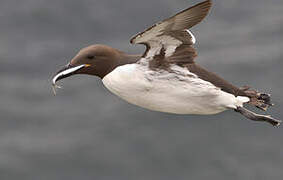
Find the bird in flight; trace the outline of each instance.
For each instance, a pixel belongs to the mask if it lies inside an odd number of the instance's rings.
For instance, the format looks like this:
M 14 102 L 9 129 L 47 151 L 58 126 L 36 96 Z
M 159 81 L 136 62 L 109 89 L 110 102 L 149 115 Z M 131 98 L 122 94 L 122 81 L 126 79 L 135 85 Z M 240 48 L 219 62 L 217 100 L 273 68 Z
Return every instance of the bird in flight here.
M 57 86 L 56 82 L 64 78 L 77 74 L 85 74 L 97 76 L 101 79 L 106 88 L 116 95 L 128 102 L 144 108 L 156 111 L 179 114 L 193 114 L 206 115 L 219 113 L 228 110 L 233 110 L 241 114 L 250 120 L 267 122 L 277 127 L 281 121 L 267 115 L 256 114 L 242 106 L 245 104 L 249 104 L 265 111 L 272 105 L 269 94 L 261 93 L 246 86 L 239 88 L 233 85 L 215 74 L 196 64 L 195 59 L 197 55 L 194 46 L 196 39 L 189 29 L 202 21 L 208 13 L 212 4 L 211 0 L 206 0 L 154 25 L 142 32 L 134 36 L 130 41 L 133 44 L 142 44 L 146 46 L 145 52 L 141 55 L 131 55 L 121 51 L 105 45 L 92 45 L 81 49 L 75 57 L 65 66 L 55 74 L 52 80 L 52 84 L 55 92 Z

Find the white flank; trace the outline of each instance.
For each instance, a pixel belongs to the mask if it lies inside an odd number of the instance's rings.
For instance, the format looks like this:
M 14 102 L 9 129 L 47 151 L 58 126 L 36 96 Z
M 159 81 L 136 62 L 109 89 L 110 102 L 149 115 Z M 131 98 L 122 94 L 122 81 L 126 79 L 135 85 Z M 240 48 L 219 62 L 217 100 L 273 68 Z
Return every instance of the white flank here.
M 231 108 L 236 108 L 236 106 L 242 106 L 243 103 L 248 101 L 248 98 L 244 97 L 235 97 L 234 95 L 227 93 L 216 87 L 212 84 L 197 77 L 197 76 L 186 69 L 175 66 L 170 67 L 174 72 L 162 71 L 153 71 L 149 69 L 147 65 L 141 64 L 128 64 L 126 65 L 120 66 L 104 77 L 102 80 L 105 86 L 113 93 L 130 103 L 152 110 L 178 114 L 215 114 Z

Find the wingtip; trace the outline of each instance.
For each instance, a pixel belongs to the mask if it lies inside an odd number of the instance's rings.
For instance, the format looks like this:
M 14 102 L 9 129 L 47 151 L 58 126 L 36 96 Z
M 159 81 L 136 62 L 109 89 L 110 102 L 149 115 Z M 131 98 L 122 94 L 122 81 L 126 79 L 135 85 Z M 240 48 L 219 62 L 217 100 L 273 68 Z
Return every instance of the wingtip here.
M 212 6 L 212 0 L 208 0 L 206 1 L 205 1 L 196 5 L 196 6 L 201 5 L 202 5 L 202 8 L 206 9 L 210 9 Z
M 279 127 L 282 122 L 281 120 L 277 120 L 276 122 L 269 122 L 275 127 Z
M 212 0 L 207 0 L 202 2 L 201 2 L 195 5 L 196 6 L 203 5 L 207 5 L 211 6 L 212 4 Z M 193 5 L 193 7 L 194 7 L 194 6 Z

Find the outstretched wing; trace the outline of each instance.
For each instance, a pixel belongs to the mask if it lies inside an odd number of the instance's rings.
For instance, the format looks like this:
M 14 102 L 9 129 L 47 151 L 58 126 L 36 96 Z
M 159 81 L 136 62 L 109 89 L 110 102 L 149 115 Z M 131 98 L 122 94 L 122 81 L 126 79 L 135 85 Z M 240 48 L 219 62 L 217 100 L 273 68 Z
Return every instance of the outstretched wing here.
M 209 82 L 220 88 L 226 92 L 238 96 L 245 96 L 251 98 L 250 104 L 252 104 L 264 109 L 269 100 L 262 106 L 261 101 L 265 100 L 259 97 L 260 93 L 253 91 L 249 91 L 246 89 L 241 89 L 231 84 L 215 74 L 210 72 L 194 63 L 194 59 L 196 56 L 196 52 L 192 45 L 195 43 L 195 38 L 191 32 L 188 29 L 201 22 L 205 18 L 209 11 L 212 4 L 211 0 L 206 0 L 177 14 L 154 25 L 143 32 L 139 33 L 132 38 L 130 42 L 133 44 L 144 44 L 147 48 L 142 59 L 149 62 L 149 68 L 166 68 L 170 69 L 170 64 L 178 65 L 187 68 L 192 73 L 196 75 L 201 79 Z
M 211 6 L 211 0 L 207 0 L 194 6 L 187 9 L 173 16 L 154 25 L 143 32 L 139 33 L 132 38 L 130 42 L 133 44 L 143 44 L 147 46 L 147 49 L 143 56 L 145 58 L 149 60 L 154 58 L 154 56 L 159 56 L 164 55 L 165 57 L 169 57 L 173 55 L 177 51 L 175 51 L 178 47 L 184 51 L 184 49 L 189 49 L 191 56 L 192 57 L 187 59 L 192 59 L 196 56 L 196 52 L 192 46 L 195 42 L 195 38 L 191 32 L 188 29 L 192 27 L 202 21 L 208 13 Z M 186 48 L 181 48 L 181 46 L 184 47 Z

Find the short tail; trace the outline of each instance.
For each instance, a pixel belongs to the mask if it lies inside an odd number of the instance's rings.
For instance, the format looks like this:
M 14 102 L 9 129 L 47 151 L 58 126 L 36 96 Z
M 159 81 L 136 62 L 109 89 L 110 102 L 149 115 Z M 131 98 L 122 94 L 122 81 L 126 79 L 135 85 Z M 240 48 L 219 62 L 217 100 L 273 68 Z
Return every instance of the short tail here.
M 241 90 L 241 95 L 243 94 L 244 96 L 237 96 L 237 100 L 246 103 L 253 105 L 258 108 L 265 111 L 271 106 L 273 105 L 271 102 L 270 94 L 262 93 L 257 92 L 259 91 L 254 90 L 250 90 L 250 88 L 248 87 L 244 87 L 239 89 Z M 267 122 L 273 125 L 274 126 L 279 126 L 281 122 L 280 120 L 274 118 L 269 115 L 263 115 L 257 114 L 244 108 L 243 106 L 239 106 L 239 104 L 235 110 L 235 111 L 240 113 L 246 117 L 247 118 L 254 121 L 262 121 Z M 247 98 L 248 100 L 247 102 L 244 98 Z
M 246 103 L 253 105 L 258 108 L 265 111 L 271 106 L 275 105 L 271 103 L 271 95 L 269 94 L 263 93 L 259 93 L 259 92 L 255 90 L 251 90 L 250 87 L 246 87 L 246 86 L 240 89 L 245 92 L 245 94 L 251 99 Z

